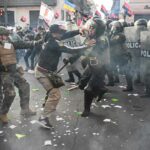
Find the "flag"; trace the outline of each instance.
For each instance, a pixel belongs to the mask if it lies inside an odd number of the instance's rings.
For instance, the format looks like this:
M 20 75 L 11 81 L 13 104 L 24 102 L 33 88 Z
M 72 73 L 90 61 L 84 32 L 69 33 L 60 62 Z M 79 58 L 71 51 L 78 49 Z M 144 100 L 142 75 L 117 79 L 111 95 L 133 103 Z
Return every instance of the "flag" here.
M 95 15 L 101 17 L 101 13 L 97 10 L 96 9 Z
M 46 23 L 46 24 L 50 26 L 51 23 L 54 17 L 54 11 L 46 4 L 42 2 L 41 1 L 40 14 L 40 18 L 42 18 Z
M 101 5 L 101 10 L 104 14 L 106 17 L 108 14 L 108 12 L 104 5 Z
M 64 0 L 64 9 L 65 9 L 71 12 L 75 12 L 76 11 L 75 7 L 76 9 L 76 5 L 72 3 L 67 0 Z
M 118 19 L 119 18 L 116 14 L 112 13 L 113 14 L 110 14 L 108 18 L 113 19 Z
M 130 5 L 126 2 L 125 2 L 122 7 L 125 11 L 125 14 L 129 16 L 132 16 L 134 14 L 132 10 L 131 9 Z

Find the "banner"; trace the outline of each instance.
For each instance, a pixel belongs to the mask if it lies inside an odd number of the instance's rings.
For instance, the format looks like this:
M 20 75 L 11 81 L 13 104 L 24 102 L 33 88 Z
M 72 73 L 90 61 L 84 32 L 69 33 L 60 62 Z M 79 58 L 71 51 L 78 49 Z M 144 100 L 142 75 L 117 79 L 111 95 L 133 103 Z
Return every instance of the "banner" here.
M 54 11 L 46 4 L 42 2 L 41 1 L 40 14 L 40 18 L 43 19 L 46 23 L 46 24 L 50 26 L 51 23 L 54 17 Z
M 65 9 L 71 12 L 75 12 L 76 11 L 75 7 L 76 9 L 76 5 L 72 3 L 71 4 L 68 0 L 64 0 L 64 9 Z

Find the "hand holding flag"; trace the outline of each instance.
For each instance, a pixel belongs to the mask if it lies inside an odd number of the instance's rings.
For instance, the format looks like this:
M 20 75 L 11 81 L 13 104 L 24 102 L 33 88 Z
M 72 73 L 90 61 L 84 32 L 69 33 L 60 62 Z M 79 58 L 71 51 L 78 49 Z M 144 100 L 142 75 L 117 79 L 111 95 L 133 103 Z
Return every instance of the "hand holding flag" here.
M 130 17 L 134 14 L 132 10 L 131 9 L 130 5 L 126 2 L 125 2 L 122 7 L 125 11 L 125 14 L 129 16 Z
M 108 16 L 109 13 L 108 12 L 105 6 L 103 5 L 101 5 L 101 11 L 105 14 L 103 15 Z

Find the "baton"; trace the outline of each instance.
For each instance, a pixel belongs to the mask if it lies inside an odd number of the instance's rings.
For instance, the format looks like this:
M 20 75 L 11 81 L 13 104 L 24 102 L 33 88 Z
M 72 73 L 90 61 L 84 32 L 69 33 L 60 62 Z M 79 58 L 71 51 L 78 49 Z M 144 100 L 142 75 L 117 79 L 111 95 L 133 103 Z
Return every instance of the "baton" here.
M 67 65 L 69 62 L 70 61 L 67 62 L 61 67 L 60 68 L 56 73 L 58 73 L 62 71 Z

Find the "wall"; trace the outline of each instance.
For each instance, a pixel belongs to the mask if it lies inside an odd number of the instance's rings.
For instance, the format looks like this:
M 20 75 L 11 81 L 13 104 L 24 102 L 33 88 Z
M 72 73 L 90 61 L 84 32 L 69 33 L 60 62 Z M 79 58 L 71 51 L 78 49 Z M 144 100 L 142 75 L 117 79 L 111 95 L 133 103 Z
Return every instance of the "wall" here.
M 25 24 L 30 24 L 29 13 L 30 10 L 40 10 L 40 7 L 17 7 L 15 8 L 8 8 L 8 10 L 14 11 L 15 21 L 15 26 L 18 25 L 23 27 L 27 25 Z M 27 18 L 27 22 L 25 22 L 25 23 L 20 21 L 20 19 L 23 15 L 24 16 Z
M 15 26 L 18 25 L 23 27 L 27 25 L 25 24 L 30 24 L 29 11 L 38 10 L 40 10 L 40 7 L 14 7 L 12 8 L 8 8 L 8 10 L 14 11 L 15 21 Z M 64 1 L 62 0 L 57 0 L 57 4 L 59 5 L 53 7 L 54 9 L 54 11 L 59 11 L 57 12 L 61 13 L 61 8 L 62 10 Z M 26 23 L 20 21 L 20 19 L 23 15 L 24 16 L 27 18 L 27 22 L 24 22 Z M 60 18 L 58 19 L 61 19 L 61 15 Z

